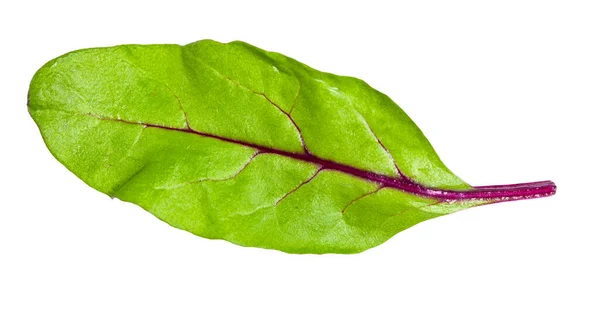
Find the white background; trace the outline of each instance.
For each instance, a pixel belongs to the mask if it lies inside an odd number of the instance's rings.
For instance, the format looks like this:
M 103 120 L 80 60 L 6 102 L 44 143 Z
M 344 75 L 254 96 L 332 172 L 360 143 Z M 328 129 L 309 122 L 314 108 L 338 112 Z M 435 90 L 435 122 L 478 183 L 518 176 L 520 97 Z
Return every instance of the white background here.
M 159 2 L 98 1 L 93 4 L 83 1 L 5 1 L 0 6 L 0 102 L 0 211 L 0 317 L 539 317 L 600 317 L 600 286 L 598 182 L 598 109 L 600 105 L 600 12 L 596 1 L 420 1 L 385 3 L 374 1 L 351 2 L 219 1 L 183 3 L 171 0 Z M 452 171 L 475 186 L 551 179 L 559 185 L 556 197 L 484 206 L 428 221 L 402 232 L 383 245 L 356 255 L 292 255 L 204 239 L 168 226 L 137 206 L 112 199 L 90 188 L 63 167 L 49 153 L 26 109 L 27 86 L 35 71 L 48 60 L 74 49 L 130 43 L 187 43 L 206 38 L 222 41 L 243 40 L 265 49 L 284 53 L 320 70 L 359 77 L 393 98 L 416 121 Z

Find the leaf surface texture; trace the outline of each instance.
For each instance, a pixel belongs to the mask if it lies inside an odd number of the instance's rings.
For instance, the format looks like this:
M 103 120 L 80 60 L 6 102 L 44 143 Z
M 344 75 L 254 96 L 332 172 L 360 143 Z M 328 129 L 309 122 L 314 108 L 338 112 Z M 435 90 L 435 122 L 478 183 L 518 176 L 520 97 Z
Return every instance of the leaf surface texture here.
M 225 239 L 240 245 L 275 249 L 295 253 L 356 253 L 380 244 L 399 232 L 422 221 L 476 205 L 505 200 L 498 193 L 490 197 L 473 195 L 482 191 L 471 187 L 447 169 L 417 126 L 392 100 L 359 79 L 320 72 L 281 54 L 265 51 L 242 42 L 221 43 L 205 40 L 186 45 L 130 45 L 74 51 L 49 62 L 34 75 L 29 92 L 29 110 L 52 154 L 71 171 L 92 187 L 113 197 L 139 205 L 167 223 L 203 237 Z M 544 196 L 548 193 L 540 191 L 507 198 L 514 199 Z M 455 197 L 444 195 L 445 191 L 455 192 Z

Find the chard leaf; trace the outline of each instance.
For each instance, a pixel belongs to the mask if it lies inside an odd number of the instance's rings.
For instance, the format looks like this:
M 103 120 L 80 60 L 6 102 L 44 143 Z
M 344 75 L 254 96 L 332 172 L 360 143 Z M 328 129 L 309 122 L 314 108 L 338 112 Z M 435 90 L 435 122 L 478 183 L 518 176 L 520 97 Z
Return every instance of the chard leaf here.
M 35 74 L 29 90 L 29 112 L 39 127 L 48 148 L 58 160 L 90 186 L 113 197 L 136 204 L 173 226 L 207 238 L 224 239 L 239 245 L 274 249 L 294 253 L 355 253 L 379 245 L 400 231 L 425 220 L 482 204 L 547 196 L 555 194 L 555 185 L 549 181 L 500 186 L 471 187 L 446 168 L 418 127 L 392 100 L 359 79 L 320 72 L 281 54 L 265 51 L 242 42 L 222 43 L 204 40 L 187 45 L 128 45 L 74 51 L 50 61 Z

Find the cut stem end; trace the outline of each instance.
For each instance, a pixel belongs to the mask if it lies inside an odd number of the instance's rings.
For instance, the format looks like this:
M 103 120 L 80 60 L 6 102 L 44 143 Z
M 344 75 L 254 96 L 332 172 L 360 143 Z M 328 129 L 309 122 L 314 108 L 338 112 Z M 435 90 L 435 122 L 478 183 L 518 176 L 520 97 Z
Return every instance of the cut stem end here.
M 500 185 L 478 186 L 469 191 L 464 192 L 464 194 L 472 199 L 481 199 L 495 201 L 491 203 L 500 202 L 522 200 L 551 196 L 556 193 L 556 184 L 551 181 L 547 180 L 545 181 Z

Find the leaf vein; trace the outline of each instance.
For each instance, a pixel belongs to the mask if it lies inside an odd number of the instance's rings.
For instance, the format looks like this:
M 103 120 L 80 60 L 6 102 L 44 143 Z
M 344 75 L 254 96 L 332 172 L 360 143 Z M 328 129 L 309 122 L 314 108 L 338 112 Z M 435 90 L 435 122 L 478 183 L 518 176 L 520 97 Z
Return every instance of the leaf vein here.
M 107 194 L 112 198 L 114 198 L 119 191 L 121 190 L 138 176 L 142 171 L 146 169 L 147 165 L 143 165 L 140 169 L 126 179 L 119 185 L 109 193 Z
M 386 147 L 375 133 L 368 122 L 364 117 L 363 115 L 357 112 L 366 126 L 369 130 L 373 136 L 386 153 L 389 158 L 393 164 L 399 176 L 404 179 L 408 179 L 402 172 L 398 166 L 396 161 L 389 150 Z
M 378 192 L 380 190 L 384 188 L 384 187 L 380 185 L 378 188 L 372 191 L 366 193 L 358 197 L 353 199 L 341 210 L 341 214 L 343 215 L 348 208 L 358 201 L 364 198 L 374 194 Z
M 274 206 L 276 206 L 282 201 L 290 195 L 298 190 L 303 186 L 311 182 L 319 173 L 319 172 L 323 170 L 322 166 L 321 168 L 317 169 L 315 173 L 310 177 L 306 180 L 304 181 L 295 188 L 290 191 L 284 195 L 284 196 L 277 200 Z
M 236 171 L 233 175 L 223 178 L 215 179 L 217 178 L 204 178 L 196 180 L 189 181 L 174 185 L 170 185 L 162 186 L 155 187 L 155 189 L 167 190 L 171 190 L 183 187 L 188 185 L 200 183 L 207 181 L 213 181 L 215 182 L 231 180 L 237 177 L 241 172 L 245 170 L 254 159 L 259 155 L 264 153 L 257 150 L 247 161 L 241 168 Z
M 256 149 L 262 153 L 267 153 L 279 155 L 298 160 L 323 166 L 323 168 L 337 171 L 351 175 L 364 180 L 383 185 L 387 187 L 424 197 L 436 198 L 448 202 L 474 200 L 485 200 L 492 203 L 522 199 L 536 198 L 553 195 L 556 189 L 555 184 L 549 181 L 511 185 L 510 187 L 479 187 L 463 190 L 449 190 L 424 186 L 409 178 L 397 178 L 350 166 L 321 158 L 311 154 L 289 152 L 248 142 L 197 131 L 156 124 L 131 121 L 117 118 L 106 117 L 88 112 L 84 113 L 68 111 L 61 109 L 39 109 L 35 111 L 52 111 L 65 113 L 78 116 L 90 116 L 99 120 L 110 121 L 133 125 L 144 125 L 148 127 L 198 135 L 203 137 L 216 139 L 225 142 L 232 143 L 242 146 Z
M 305 153 L 310 153 L 306 145 L 301 129 L 291 115 L 291 111 L 292 111 L 296 101 L 293 102 L 292 109 L 288 112 L 284 111 L 280 106 L 267 96 L 265 92 L 259 92 L 228 76 L 224 75 L 219 71 L 210 65 L 205 62 L 201 61 L 199 62 L 212 70 L 216 74 L 220 77 L 227 80 L 231 82 L 237 86 L 247 90 L 254 94 L 259 95 L 275 107 L 288 118 L 295 128 L 302 146 Z M 299 87 L 297 95 L 299 95 L 300 91 L 300 83 Z
M 175 98 L 184 117 L 185 125 L 186 128 L 190 129 L 190 127 L 188 117 L 186 112 L 183 107 L 181 100 L 179 97 L 170 86 L 163 82 L 158 80 L 151 76 L 142 68 L 129 61 L 122 59 L 121 60 L 122 62 L 130 66 L 136 70 L 143 75 L 143 76 L 164 86 L 174 98 Z

